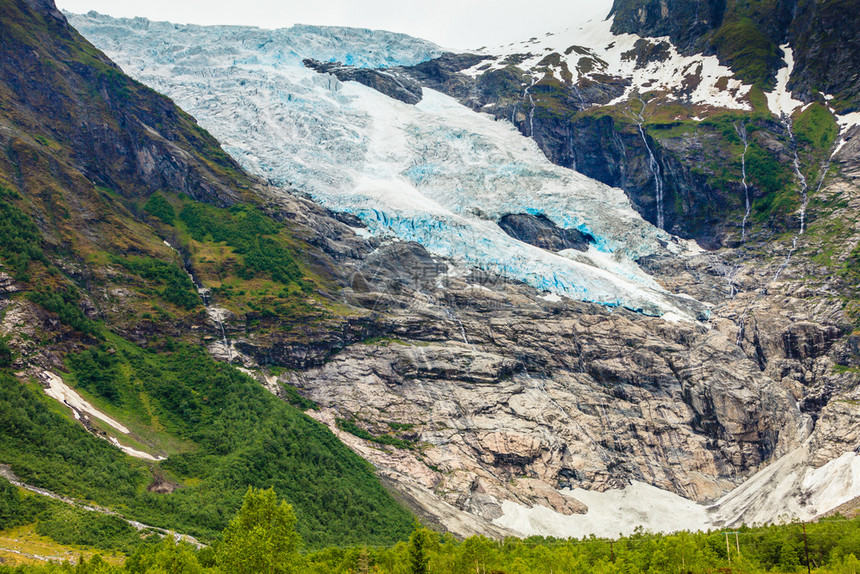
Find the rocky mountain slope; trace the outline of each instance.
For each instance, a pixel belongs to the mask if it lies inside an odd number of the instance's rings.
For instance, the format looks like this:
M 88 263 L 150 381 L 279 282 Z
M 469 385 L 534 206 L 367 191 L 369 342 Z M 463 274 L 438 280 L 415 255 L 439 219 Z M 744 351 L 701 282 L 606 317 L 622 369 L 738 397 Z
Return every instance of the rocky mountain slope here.
M 208 349 L 216 356 L 253 372 L 273 393 L 301 405 L 368 461 L 418 514 L 456 533 L 613 534 L 638 522 L 662 529 L 815 516 L 860 495 L 852 470 L 857 460 L 857 228 L 859 150 L 851 84 L 830 84 L 806 64 L 818 48 L 800 41 L 823 33 L 817 24 L 787 39 L 756 78 L 712 42 L 743 39 L 730 25 L 737 8 L 705 17 L 683 37 L 646 25 L 654 8 L 643 8 L 640 28 L 626 28 L 633 5 L 616 3 L 613 19 L 474 54 L 437 54 L 423 42 L 350 31 L 351 48 L 325 28 L 276 31 L 187 27 L 90 15 L 72 17 L 72 22 L 130 73 L 174 98 L 217 136 L 246 169 L 270 180 L 266 201 L 292 207 L 300 191 L 336 211 L 342 226 L 302 202 L 318 244 L 335 262 L 340 282 L 324 286 L 343 317 L 283 332 L 284 318 L 257 312 L 254 300 L 219 275 L 213 250 L 191 250 L 190 266 L 213 295 Z M 623 287 L 630 280 L 661 298 L 641 306 Z M 603 278 L 600 299 L 576 290 L 598 271 Z M 399 56 L 355 62 L 354 53 L 377 54 L 391 44 Z M 826 57 L 850 60 L 850 45 Z M 667 232 L 698 240 L 706 252 Z M 818 91 L 791 90 L 803 80 Z
M 449 55 L 414 67 L 413 73 L 430 86 L 453 95 L 471 107 L 512 121 L 524 135 L 531 136 L 554 163 L 578 170 L 605 183 L 623 188 L 639 213 L 651 223 L 684 237 L 694 237 L 708 248 L 742 242 L 748 233 L 797 226 L 791 217 L 796 208 L 791 157 L 799 147 L 806 178 L 815 180 L 840 129 L 857 122 L 854 108 L 844 102 L 844 94 L 825 83 L 816 84 L 815 93 L 792 90 L 803 71 L 790 43 L 783 43 L 776 69 L 765 81 L 750 80 L 733 60 L 672 42 L 671 36 L 647 37 L 656 31 L 643 25 L 641 35 L 624 27 L 621 13 L 607 20 L 587 22 L 557 33 L 480 53 L 480 59 Z M 783 112 L 789 116 L 800 110 L 790 125 L 781 119 Z M 842 57 L 851 60 L 850 41 Z
M 841 113 L 858 111 L 860 80 L 855 72 L 860 56 L 855 19 L 860 5 L 852 1 L 827 2 L 785 1 L 745 3 L 709 1 L 702 5 L 697 2 L 660 2 L 616 0 L 610 13 L 614 16 L 612 30 L 616 33 L 633 33 L 648 37 L 666 36 L 685 54 L 700 52 L 714 54 L 745 82 L 767 87 L 775 86 L 777 72 L 782 66 L 782 52 L 786 44 L 798 53 L 789 86 L 805 103 L 816 101 L 822 93 L 832 96 L 834 109 Z

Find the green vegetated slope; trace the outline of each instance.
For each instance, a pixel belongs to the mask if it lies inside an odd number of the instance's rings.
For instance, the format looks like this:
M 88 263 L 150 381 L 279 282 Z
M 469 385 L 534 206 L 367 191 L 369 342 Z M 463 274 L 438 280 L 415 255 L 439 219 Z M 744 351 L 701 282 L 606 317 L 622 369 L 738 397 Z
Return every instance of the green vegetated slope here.
M 776 85 L 775 73 L 783 64 L 783 55 L 778 45 L 779 40 L 777 36 L 785 34 L 784 12 L 786 8 L 782 2 L 771 0 L 755 0 L 751 2 L 742 2 L 730 0 L 726 3 L 726 11 L 721 26 L 713 32 L 709 39 L 710 47 L 720 58 L 732 68 L 738 78 L 766 90 L 772 89 Z
M 0 339 L 0 460 L 25 482 L 98 503 L 151 525 L 184 531 L 205 541 L 216 539 L 238 507 L 247 486 L 272 487 L 294 505 L 307 545 L 392 542 L 408 535 L 412 516 L 387 494 L 367 463 L 347 449 L 324 427 L 266 391 L 256 381 L 232 367 L 215 361 L 202 350 L 206 312 L 185 267 L 211 287 L 220 306 L 281 331 L 321 322 L 335 312 L 321 290 L 331 283 L 327 262 L 253 193 L 254 182 L 223 152 L 216 141 L 170 101 L 130 79 L 74 31 L 47 0 L 11 0 L 0 3 L 0 271 L 14 278 L 15 290 L 0 301 L 0 314 L 25 317 Z M 118 436 L 128 446 L 167 458 L 159 463 L 132 458 L 86 430 L 64 406 L 45 396 L 35 377 L 47 367 L 92 403 L 129 428 L 131 434 Z M 40 521 L 41 527 L 76 521 L 69 517 Z M 119 433 L 94 419 L 94 432 Z M 149 491 L 150 485 L 166 485 L 161 494 Z
M 0 377 L 2 389 L 0 456 L 26 482 L 109 506 L 149 524 L 178 530 L 206 540 L 214 539 L 237 508 L 247 486 L 274 487 L 292 503 L 302 521 L 301 533 L 312 548 L 327 543 L 388 542 L 408 532 L 409 515 L 393 503 L 376 479 L 370 466 L 351 452 L 324 427 L 268 393 L 258 383 L 228 365 L 217 363 L 196 348 L 179 345 L 172 351 L 147 351 L 108 335 L 108 342 L 69 358 L 77 381 L 91 372 L 87 366 L 97 362 L 105 367 L 100 376 L 112 378 L 112 390 L 106 397 L 122 407 L 114 410 L 139 427 L 158 430 L 156 441 L 182 441 L 174 454 L 156 466 L 126 457 L 106 441 L 97 439 L 63 415 L 35 388 L 23 385 L 9 375 Z M 167 495 L 147 492 L 155 472 L 161 478 L 184 486 Z

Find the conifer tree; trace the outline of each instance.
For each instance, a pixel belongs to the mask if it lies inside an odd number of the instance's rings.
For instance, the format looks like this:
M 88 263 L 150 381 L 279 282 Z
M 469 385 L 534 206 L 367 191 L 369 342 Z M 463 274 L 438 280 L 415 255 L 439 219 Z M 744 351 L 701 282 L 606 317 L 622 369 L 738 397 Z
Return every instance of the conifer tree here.
M 409 547 L 409 562 L 411 570 L 411 574 L 428 574 L 428 565 L 429 559 L 427 546 L 429 542 L 429 531 L 424 528 L 416 528 L 410 536 Z

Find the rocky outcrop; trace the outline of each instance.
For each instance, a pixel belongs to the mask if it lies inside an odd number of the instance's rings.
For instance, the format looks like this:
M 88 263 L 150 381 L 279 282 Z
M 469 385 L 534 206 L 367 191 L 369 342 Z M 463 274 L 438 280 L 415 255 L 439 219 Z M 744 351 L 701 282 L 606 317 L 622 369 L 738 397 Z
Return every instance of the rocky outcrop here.
M 835 107 L 843 113 L 860 111 L 860 74 L 856 73 L 860 65 L 860 42 L 856 23 L 848 24 L 844 15 L 860 13 L 860 2 L 853 0 L 842 2 L 815 2 L 803 0 L 797 3 L 796 14 L 790 28 L 790 39 L 796 54 L 795 66 L 789 85 L 793 92 L 804 101 L 816 101 L 819 92 L 836 96 Z
M 686 54 L 703 51 L 716 54 L 745 80 L 772 86 L 778 69 L 782 67 L 781 45 L 791 43 L 796 59 L 789 86 L 796 95 L 806 102 L 817 101 L 820 93 L 836 96 L 834 106 L 842 112 L 856 111 L 860 105 L 860 78 L 856 73 L 860 60 L 860 47 L 856 25 L 845 21 L 845 14 L 857 14 L 860 4 L 855 0 L 840 2 L 817 2 L 806 0 L 781 0 L 751 9 L 747 5 L 727 3 L 723 0 L 709 0 L 705 3 L 687 0 L 615 0 L 610 14 L 614 17 L 612 29 L 615 33 L 633 33 L 648 37 L 668 37 Z
M 481 63 L 489 58 L 485 56 L 473 54 L 459 54 L 448 52 L 437 58 L 426 61 L 405 69 L 404 71 L 416 79 L 423 85 L 442 92 L 462 100 L 474 96 L 474 81 L 457 73 Z
M 610 13 L 613 17 L 613 33 L 634 33 L 648 37 L 668 36 L 674 43 L 687 50 L 699 47 L 701 37 L 722 25 L 726 8 L 726 0 L 709 0 L 703 3 L 694 0 L 615 0 Z
M 509 214 L 502 217 L 498 223 L 503 230 L 513 237 L 541 248 L 556 252 L 568 249 L 575 249 L 581 251 L 587 251 L 589 244 L 594 242 L 594 238 L 587 234 L 575 229 L 563 229 L 558 227 L 544 215 L 518 214 Z
M 309 58 L 302 61 L 306 67 L 316 70 L 317 72 L 331 74 L 341 81 L 355 81 L 372 88 L 394 99 L 410 104 L 416 104 L 421 101 L 423 94 L 421 85 L 412 78 L 395 69 L 380 69 L 360 68 L 337 63 L 324 63 Z
M 524 286 L 488 282 L 476 289 L 467 275 L 463 280 L 450 280 L 443 292 L 423 291 L 421 281 L 402 282 L 399 289 L 392 289 L 392 277 L 365 278 L 364 289 L 385 291 L 384 298 L 412 302 L 388 304 L 384 329 L 393 338 L 349 346 L 318 367 L 284 375 L 280 379 L 320 405 L 332 423 L 336 417 L 353 420 L 374 436 L 393 434 L 416 448 L 388 447 L 351 438 L 365 445 L 360 452 L 399 482 L 430 491 L 446 503 L 491 521 L 499 516 L 505 499 L 528 506 L 542 505 L 567 514 L 586 510 L 568 498 L 554 495 L 557 488 L 565 486 L 604 490 L 640 480 L 700 501 L 714 500 L 768 461 L 795 448 L 808 433 L 809 424 L 788 389 L 767 375 L 734 344 L 733 334 L 686 324 L 670 324 L 623 311 L 610 313 L 597 306 L 546 302 Z M 709 282 L 723 281 L 716 273 Z

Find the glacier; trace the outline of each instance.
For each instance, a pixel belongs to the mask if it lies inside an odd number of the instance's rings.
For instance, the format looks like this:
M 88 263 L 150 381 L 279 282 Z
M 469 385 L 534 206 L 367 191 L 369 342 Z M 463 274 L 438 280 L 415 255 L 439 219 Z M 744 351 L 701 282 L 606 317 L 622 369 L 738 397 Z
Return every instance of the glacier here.
M 86 15 L 66 14 L 71 24 L 134 78 L 167 95 L 199 121 L 245 169 L 287 191 L 302 191 L 330 210 L 357 215 L 373 235 L 418 242 L 432 253 L 468 267 L 490 271 L 555 295 L 672 318 L 694 320 L 702 311 L 690 298 L 670 294 L 634 262 L 642 256 L 693 251 L 695 247 L 645 222 L 632 208 L 625 194 L 572 170 L 552 165 L 531 139 L 523 137 L 511 124 L 471 110 L 445 95 L 425 89 L 422 101 L 413 107 L 354 82 L 343 82 L 303 67 L 303 57 L 377 68 L 414 64 L 440 55 L 443 50 L 431 43 L 400 34 L 359 29 L 301 26 L 278 30 L 244 27 L 179 25 L 142 19 L 116 19 L 92 12 Z M 509 237 L 495 222 L 508 213 L 543 214 L 560 227 L 576 228 L 596 238 L 589 252 L 552 253 Z

